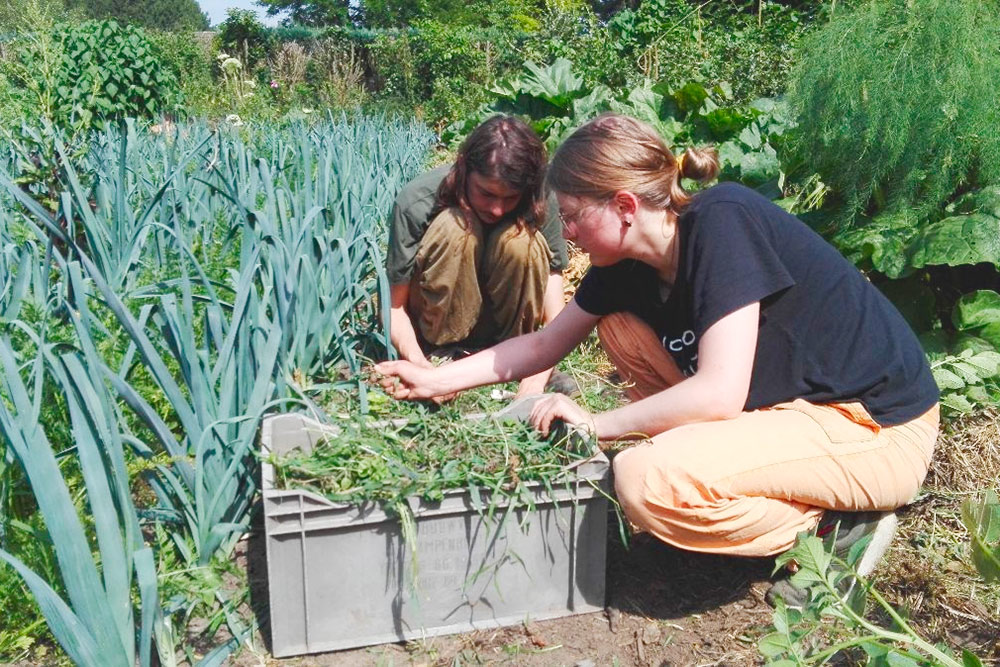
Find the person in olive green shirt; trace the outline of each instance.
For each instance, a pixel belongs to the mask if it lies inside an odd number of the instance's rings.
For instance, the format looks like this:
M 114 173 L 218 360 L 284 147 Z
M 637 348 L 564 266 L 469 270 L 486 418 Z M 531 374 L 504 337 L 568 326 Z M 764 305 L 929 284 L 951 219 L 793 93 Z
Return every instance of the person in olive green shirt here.
M 541 140 L 522 120 L 497 115 L 478 126 L 461 145 L 453 165 L 430 170 L 404 187 L 395 200 L 390 227 L 387 269 L 391 290 L 390 339 L 402 359 L 429 367 L 428 352 L 443 347 L 478 349 L 532 331 L 553 319 L 563 307 L 562 271 L 567 263 L 567 251 L 558 217 L 550 214 L 543 190 L 546 156 Z M 521 380 L 518 395 L 544 392 L 552 370 Z

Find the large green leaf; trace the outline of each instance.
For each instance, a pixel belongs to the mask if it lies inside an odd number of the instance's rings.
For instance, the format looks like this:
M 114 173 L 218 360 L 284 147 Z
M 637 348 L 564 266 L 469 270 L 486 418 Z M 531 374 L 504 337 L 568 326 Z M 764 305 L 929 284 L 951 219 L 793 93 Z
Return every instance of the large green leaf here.
M 613 101 L 610 106 L 612 111 L 637 118 L 651 125 L 669 146 L 674 145 L 677 136 L 683 131 L 683 124 L 668 114 L 664 106 L 665 97 L 646 82 L 644 86 L 631 90 L 624 102 Z
M 596 85 L 588 94 L 573 101 L 573 118 L 576 123 L 582 123 L 609 109 L 611 103 L 614 98 L 613 93 L 607 86 L 601 85 Z
M 572 69 L 572 63 L 564 58 L 558 58 L 550 66 L 542 67 L 530 61 L 525 62 L 523 66 L 526 72 L 520 80 L 520 94 L 532 96 L 542 99 L 565 112 L 570 112 L 572 100 L 586 94 L 583 79 L 577 76 Z
M 1000 322 L 1000 294 L 991 290 L 979 290 L 974 292 L 962 295 L 955 304 L 952 314 L 952 321 L 956 328 L 962 332 Z
M 965 501 L 962 506 L 962 520 L 971 537 L 972 559 L 977 569 L 987 582 L 1000 582 L 1000 500 L 994 491 L 988 490 L 982 499 Z
M 916 268 L 933 265 L 942 265 L 955 266 L 976 264 L 985 262 L 1000 266 L 1000 219 L 986 214 L 979 213 L 949 217 L 928 226 L 913 240 L 908 249 L 911 265 Z
M 978 336 L 990 343 L 994 350 L 1000 350 L 1000 322 L 994 322 L 984 326 L 984 327 L 977 332 Z

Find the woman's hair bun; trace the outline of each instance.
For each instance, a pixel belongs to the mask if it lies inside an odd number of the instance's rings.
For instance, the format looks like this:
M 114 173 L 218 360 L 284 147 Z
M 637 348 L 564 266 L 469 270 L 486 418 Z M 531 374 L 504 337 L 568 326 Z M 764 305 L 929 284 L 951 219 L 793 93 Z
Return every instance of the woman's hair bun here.
M 713 180 L 717 177 L 720 169 L 717 152 L 714 147 L 704 147 L 696 148 L 688 147 L 678 159 L 680 176 L 703 183 Z

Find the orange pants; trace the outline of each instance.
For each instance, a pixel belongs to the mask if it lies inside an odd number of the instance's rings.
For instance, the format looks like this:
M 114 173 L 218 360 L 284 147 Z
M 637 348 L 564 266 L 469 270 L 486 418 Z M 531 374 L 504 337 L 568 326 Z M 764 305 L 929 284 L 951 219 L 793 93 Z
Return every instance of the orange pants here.
M 624 513 L 636 530 L 650 533 L 668 544 L 695 551 L 747 556 L 774 555 L 791 547 L 798 532 L 814 529 L 824 509 L 855 511 L 895 509 L 912 500 L 926 475 L 938 432 L 939 410 L 937 405 L 918 418 L 901 425 L 880 427 L 860 403 L 814 404 L 800 399 L 745 413 L 735 419 L 691 424 L 668 430 L 619 453 L 613 460 L 616 491 Z M 617 313 L 603 318 L 598 327 L 601 343 L 625 380 L 631 382 L 630 398 L 637 400 L 682 381 L 684 377 L 649 327 L 631 314 Z

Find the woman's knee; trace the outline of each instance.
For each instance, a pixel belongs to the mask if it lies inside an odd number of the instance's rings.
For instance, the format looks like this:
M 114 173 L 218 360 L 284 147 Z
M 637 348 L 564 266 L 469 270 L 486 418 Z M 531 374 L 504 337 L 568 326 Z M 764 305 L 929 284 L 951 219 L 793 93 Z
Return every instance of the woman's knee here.
M 483 256 L 484 267 L 488 276 L 503 272 L 513 274 L 515 278 L 526 271 L 539 276 L 546 276 L 549 272 L 551 253 L 543 234 L 519 228 L 511 223 L 503 229 L 495 231 L 486 241 Z
M 453 251 L 459 250 L 463 254 L 470 248 L 478 252 L 482 237 L 481 229 L 478 223 L 473 223 L 457 208 L 448 208 L 438 213 L 431 221 L 419 242 L 419 253 L 427 253 L 439 249 L 436 255 L 444 251 L 452 252 L 450 256 L 454 257 Z
M 670 354 L 663 348 L 658 337 L 652 329 L 635 315 L 625 312 L 615 312 L 602 317 L 596 329 L 603 348 L 617 368 L 623 380 L 633 385 L 628 389 L 630 400 L 640 400 L 683 381 L 685 377 Z
M 703 480 L 699 480 L 697 461 L 681 450 L 654 443 L 635 446 L 618 454 L 614 460 L 615 486 L 618 499 L 626 513 L 634 523 L 642 523 L 632 518 L 632 514 L 641 515 L 648 512 L 667 511 L 671 508 L 689 508 L 709 504 L 717 500 L 710 494 Z

